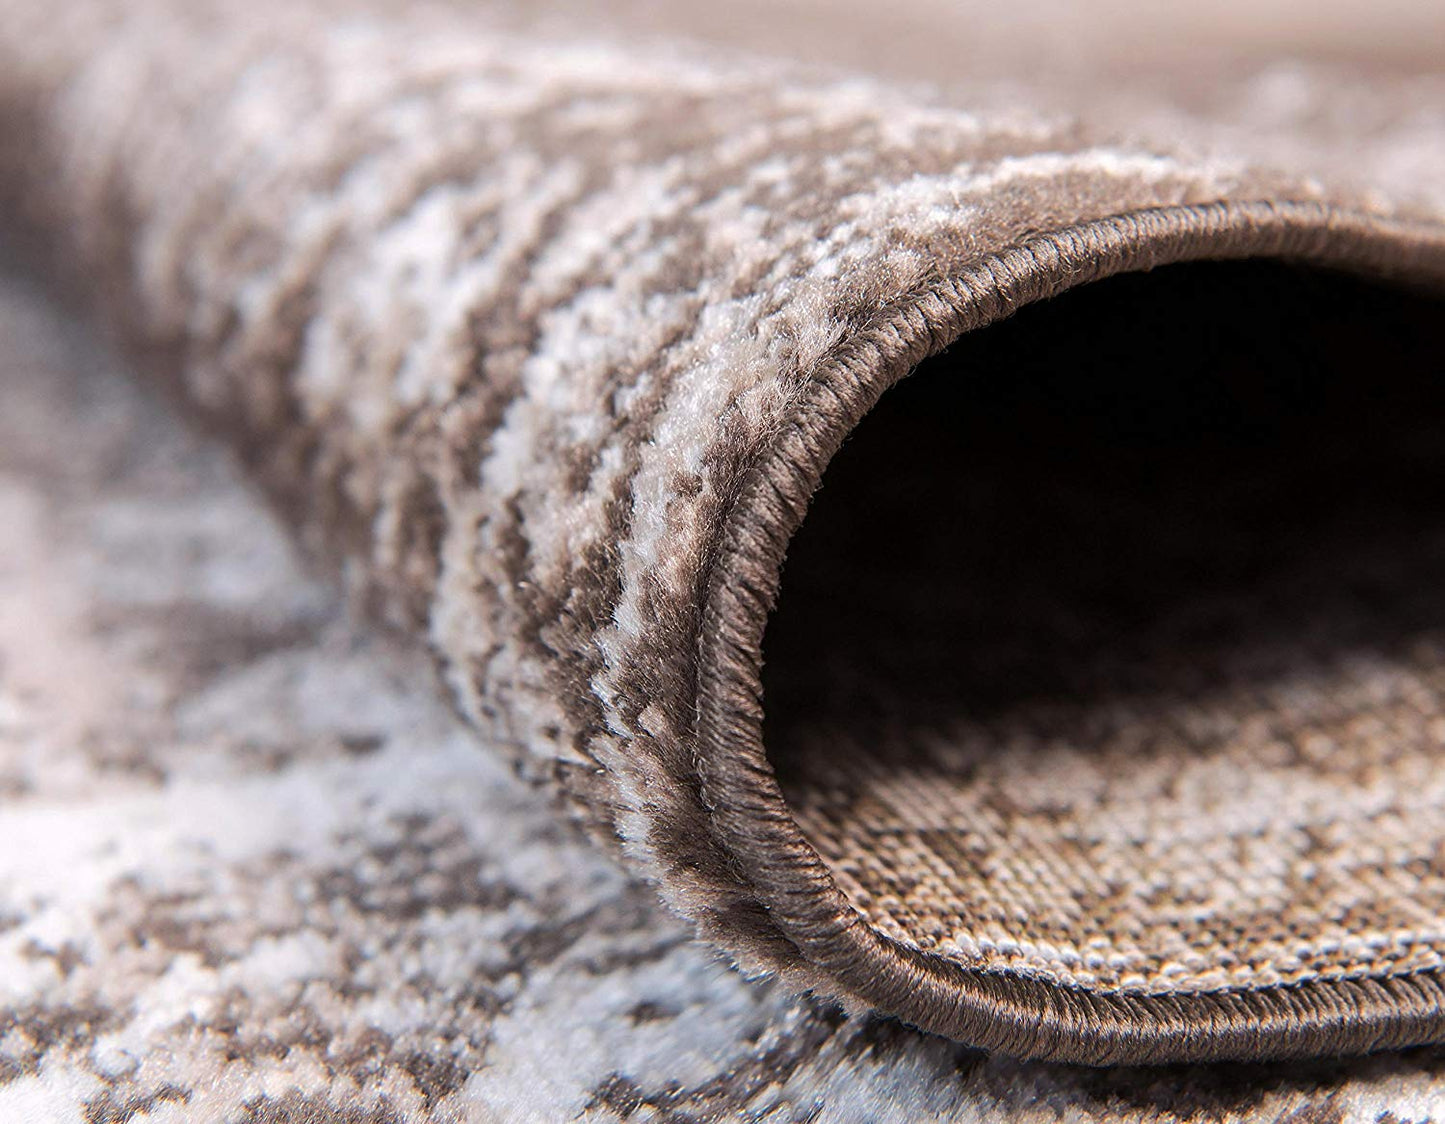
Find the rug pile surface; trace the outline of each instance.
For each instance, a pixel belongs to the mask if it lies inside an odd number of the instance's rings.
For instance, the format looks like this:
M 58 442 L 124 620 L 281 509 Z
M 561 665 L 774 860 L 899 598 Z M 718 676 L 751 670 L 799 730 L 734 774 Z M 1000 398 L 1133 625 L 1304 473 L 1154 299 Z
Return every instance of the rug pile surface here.
M 271 3 L 0 4 L 0 199 L 6 216 L 0 728 L 0 1118 L 93 1120 L 876 1119 L 1013 1115 L 1424 1118 L 1442 1096 L 1433 1044 L 1445 1038 L 1445 387 L 1445 81 L 1430 13 L 1221 9 L 1214 19 L 1034 4 L 1003 19 L 916 0 L 889 14 L 797 2 L 729 24 L 705 6 Z

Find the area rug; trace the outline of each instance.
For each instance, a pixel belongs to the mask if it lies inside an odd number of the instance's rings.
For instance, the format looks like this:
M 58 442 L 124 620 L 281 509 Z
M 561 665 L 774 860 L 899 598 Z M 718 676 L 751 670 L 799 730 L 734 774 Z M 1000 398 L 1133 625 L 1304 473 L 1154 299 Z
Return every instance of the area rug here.
M 1433 1052 L 1280 1067 L 1096 1073 L 1008 1060 L 1123 1066 L 1331 1057 L 1421 1046 L 1445 1038 L 1445 489 L 1437 427 L 1445 416 L 1445 95 L 1428 14 L 1323 25 L 1282 63 L 1264 16 L 1226 9 L 1208 27 L 1125 12 L 1113 38 L 1074 9 L 1024 7 L 965 44 L 968 14 L 918 2 L 889 14 L 798 5 L 725 27 L 701 7 L 202 3 L 4 2 L 0 22 L 0 179 L 11 255 L 48 288 L 11 288 L 6 392 L 5 719 L 3 1095 L 22 1113 L 67 1103 L 73 1119 L 358 1119 L 558 1117 L 843 1119 L 1014 1110 L 1287 1113 L 1320 1091 L 1367 1118 L 1433 1104 Z M 229 450 L 301 550 L 303 578 L 274 527 L 170 412 Z M 443 715 L 412 649 L 428 649 L 464 729 Z M 502 762 L 556 802 L 547 811 L 498 770 Z M 110 352 L 171 403 L 128 385 Z

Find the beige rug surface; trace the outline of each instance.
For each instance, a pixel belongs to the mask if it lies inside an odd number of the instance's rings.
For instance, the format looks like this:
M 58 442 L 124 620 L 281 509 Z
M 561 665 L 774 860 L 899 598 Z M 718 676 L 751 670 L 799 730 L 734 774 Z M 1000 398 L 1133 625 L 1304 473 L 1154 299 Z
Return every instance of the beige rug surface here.
M 1122 1066 L 1324 1058 L 1428 1045 L 1445 1036 L 1445 490 L 1438 433 L 1445 416 L 1445 88 L 1429 12 L 1222 8 L 1213 18 L 1032 4 L 1002 17 L 916 1 L 891 14 L 797 3 L 729 24 L 707 7 L 104 2 L 4 2 L 0 32 L 0 186 L 13 265 L 42 277 L 6 288 L 3 855 L 0 1104 L 29 1119 L 631 1118 L 896 1119 L 1023 1110 L 1091 1114 L 1429 1113 L 1432 1053 L 1266 1068 L 1089 1071 L 1006 1060 Z

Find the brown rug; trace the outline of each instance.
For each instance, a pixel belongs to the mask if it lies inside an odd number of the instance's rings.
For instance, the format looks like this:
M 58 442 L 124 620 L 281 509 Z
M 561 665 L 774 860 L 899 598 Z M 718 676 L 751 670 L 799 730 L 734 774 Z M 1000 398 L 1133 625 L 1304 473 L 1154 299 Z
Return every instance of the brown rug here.
M 1332 15 L 1285 52 L 1265 17 L 1226 8 L 1206 31 L 1181 14 L 1156 34 L 1136 11 L 1129 36 L 1069 39 L 1089 22 L 1041 4 L 930 63 L 929 31 L 960 44 L 966 17 L 915 0 L 895 16 L 789 7 L 776 32 L 719 29 L 709 6 L 509 9 L 467 5 L 216 3 L 0 3 L 0 184 L 15 254 L 50 276 L 196 419 L 228 442 L 326 572 L 372 617 L 427 643 L 463 716 L 525 774 L 553 784 L 577 816 L 744 970 L 1008 1055 L 1107 1065 L 1359 1053 L 1445 1039 L 1445 478 L 1437 432 L 1445 417 L 1445 90 L 1429 14 Z M 917 47 L 918 73 L 901 74 L 892 35 Z

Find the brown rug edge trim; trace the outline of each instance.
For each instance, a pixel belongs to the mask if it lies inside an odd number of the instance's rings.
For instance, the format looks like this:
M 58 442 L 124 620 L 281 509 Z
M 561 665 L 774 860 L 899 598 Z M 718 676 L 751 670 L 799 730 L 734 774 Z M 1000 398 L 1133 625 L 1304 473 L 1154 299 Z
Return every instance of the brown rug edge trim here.
M 1259 201 L 1164 207 L 1126 213 L 1040 235 L 987 257 L 959 275 L 910 295 L 867 330 L 845 341 L 752 469 L 725 517 L 707 581 L 697 640 L 698 782 L 715 834 L 750 881 L 772 920 L 809 963 L 819 990 L 850 997 L 931 1032 L 1016 1056 L 1095 1065 L 1248 1060 L 1369 1052 L 1445 1039 L 1445 973 L 1319 980 L 1211 992 L 1153 993 L 1083 989 L 999 969 L 970 969 L 902 945 L 875 931 L 844 898 L 823 861 L 795 824 L 770 768 L 762 741 L 761 646 L 788 544 L 832 455 L 887 387 L 965 333 L 1007 316 L 1021 306 L 1107 276 L 1191 260 L 1273 258 L 1404 280 L 1445 282 L 1445 227 L 1379 217 L 1316 203 Z

